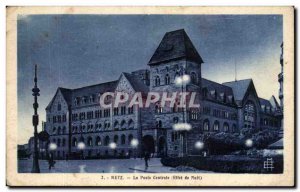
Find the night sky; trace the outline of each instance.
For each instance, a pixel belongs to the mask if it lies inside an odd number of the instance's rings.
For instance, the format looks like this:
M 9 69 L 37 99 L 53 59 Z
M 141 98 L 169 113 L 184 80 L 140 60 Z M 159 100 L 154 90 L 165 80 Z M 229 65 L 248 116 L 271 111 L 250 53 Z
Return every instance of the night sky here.
M 166 32 L 181 29 L 185 30 L 205 62 L 202 66 L 202 77 L 218 82 L 234 81 L 235 75 L 235 62 L 237 67 L 237 79 L 253 78 L 258 96 L 268 99 L 274 94 L 277 98 L 279 86 L 276 75 L 280 72 L 280 46 L 282 42 L 282 16 L 278 15 L 209 15 L 113 15 L 19 15 L 18 20 L 18 132 L 18 143 L 27 143 L 29 137 L 33 135 L 32 120 L 33 109 L 32 107 L 33 99 L 31 91 L 33 84 L 34 64 L 38 64 L 38 85 L 41 90 L 39 99 L 40 131 L 41 129 L 41 121 L 45 119 L 45 109 L 55 93 L 57 87 L 75 88 L 117 79 L 122 72 L 128 72 L 140 69 L 147 68 L 147 64 L 162 38 Z

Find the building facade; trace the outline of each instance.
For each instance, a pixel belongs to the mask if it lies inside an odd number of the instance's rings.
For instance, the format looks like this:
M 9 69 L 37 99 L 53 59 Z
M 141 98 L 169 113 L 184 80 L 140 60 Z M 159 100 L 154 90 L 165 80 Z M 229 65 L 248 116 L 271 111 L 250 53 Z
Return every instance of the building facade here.
M 172 156 L 197 154 L 197 150 L 194 148 L 195 142 L 201 140 L 205 134 L 219 132 L 238 133 L 243 129 L 280 129 L 280 107 L 274 96 L 269 100 L 258 98 L 253 81 L 249 79 L 222 83 L 217 83 L 202 77 L 202 70 L 203 60 L 184 30 L 177 30 L 166 33 L 150 60 L 147 69 L 135 71 L 131 73 L 122 73 L 118 80 L 75 89 L 58 88 L 53 98 L 46 109 L 47 120 L 45 124 L 45 130 L 50 134 L 50 143 L 55 143 L 57 147 L 53 152 L 56 159 L 63 159 L 74 154 L 80 154 L 85 158 L 117 157 L 130 156 L 140 156 L 145 150 L 150 151 L 157 156 Z M 201 104 L 198 108 L 178 107 L 177 100 L 173 107 L 161 107 L 161 103 L 152 104 L 148 107 L 140 107 L 136 105 L 128 108 L 128 101 L 116 107 L 104 108 L 99 104 L 100 96 L 107 92 L 125 92 L 129 94 L 142 93 L 141 97 L 145 100 L 148 92 L 196 92 L 195 102 Z M 174 130 L 174 124 L 183 122 L 191 125 L 191 130 L 182 132 Z M 189 75 L 190 79 L 189 83 L 178 87 L 175 82 L 176 78 L 183 75 Z M 106 102 L 111 103 L 114 98 L 107 97 Z M 78 143 L 84 143 L 84 147 L 78 147 Z

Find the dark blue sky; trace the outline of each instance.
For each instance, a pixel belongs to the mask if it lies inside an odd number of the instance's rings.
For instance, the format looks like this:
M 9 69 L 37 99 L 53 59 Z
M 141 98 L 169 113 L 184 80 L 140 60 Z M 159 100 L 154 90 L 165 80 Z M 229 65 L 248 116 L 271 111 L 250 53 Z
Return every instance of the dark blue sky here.
M 34 64 L 38 64 L 38 82 L 41 93 L 39 100 L 40 106 L 39 111 L 41 120 L 45 120 L 45 108 L 50 101 L 58 87 L 74 88 L 117 79 L 122 71 L 128 72 L 139 69 L 147 68 L 147 63 L 166 32 L 184 28 L 205 62 L 202 68 L 203 77 L 219 82 L 234 81 L 234 67 L 236 62 L 238 79 L 253 78 L 259 96 L 269 99 L 273 95 L 277 96 L 278 90 L 277 75 L 280 71 L 279 57 L 282 40 L 282 16 L 276 15 L 214 15 L 113 15 L 27 15 L 23 15 L 18 17 L 18 117 L 19 143 L 25 143 L 32 134 L 31 116 L 33 111 L 32 106 L 33 99 L 31 93 L 31 89 L 33 85 L 33 76 Z

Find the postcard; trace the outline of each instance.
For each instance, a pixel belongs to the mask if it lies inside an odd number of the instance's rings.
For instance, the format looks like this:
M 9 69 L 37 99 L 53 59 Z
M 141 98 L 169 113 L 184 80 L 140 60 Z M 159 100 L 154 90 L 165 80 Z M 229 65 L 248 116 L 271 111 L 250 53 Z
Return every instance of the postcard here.
M 295 183 L 295 132 L 294 109 L 295 105 L 294 90 L 294 7 L 7 7 L 7 171 L 7 186 L 54 186 L 177 187 L 216 187 L 220 186 L 255 187 L 293 187 Z

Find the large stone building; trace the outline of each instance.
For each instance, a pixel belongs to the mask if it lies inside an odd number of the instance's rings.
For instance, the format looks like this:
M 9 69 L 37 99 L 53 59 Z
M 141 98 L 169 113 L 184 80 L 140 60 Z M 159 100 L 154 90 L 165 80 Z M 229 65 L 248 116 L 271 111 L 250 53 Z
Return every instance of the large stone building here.
M 273 95 L 270 101 L 258 97 L 253 81 L 249 79 L 228 82 L 221 84 L 202 78 L 201 66 L 204 62 L 184 30 L 178 30 L 166 33 L 155 52 L 148 63 L 147 69 L 135 71 L 131 73 L 122 73 L 116 81 L 108 82 L 75 89 L 58 88 L 53 98 L 46 109 L 47 119 L 45 129 L 50 135 L 50 143 L 56 143 L 57 148 L 54 152 L 55 158 L 64 158 L 68 155 L 81 153 L 85 158 L 109 156 L 129 156 L 140 155 L 144 150 L 149 150 L 158 156 L 167 155 L 173 156 L 184 155 L 191 155 L 196 154 L 195 143 L 201 139 L 205 133 L 220 132 L 239 133 L 241 129 L 275 129 L 280 128 L 280 120 L 278 116 L 280 107 Z M 128 108 L 126 103 L 115 108 L 102 108 L 99 103 L 100 96 L 106 92 L 125 92 L 131 95 L 137 92 L 142 92 L 144 97 L 149 92 L 177 92 L 196 92 L 196 103 L 200 103 L 200 107 L 192 108 L 172 107 L 161 107 L 159 102 L 146 108 L 141 108 L 136 105 Z M 175 78 L 184 74 L 188 74 L 191 80 L 187 85 L 178 86 L 174 82 Z M 189 131 L 180 132 L 173 129 L 173 125 L 181 122 L 188 123 L 193 128 Z M 134 138 L 140 145 L 131 145 Z M 78 142 L 84 142 L 84 147 L 79 147 Z

